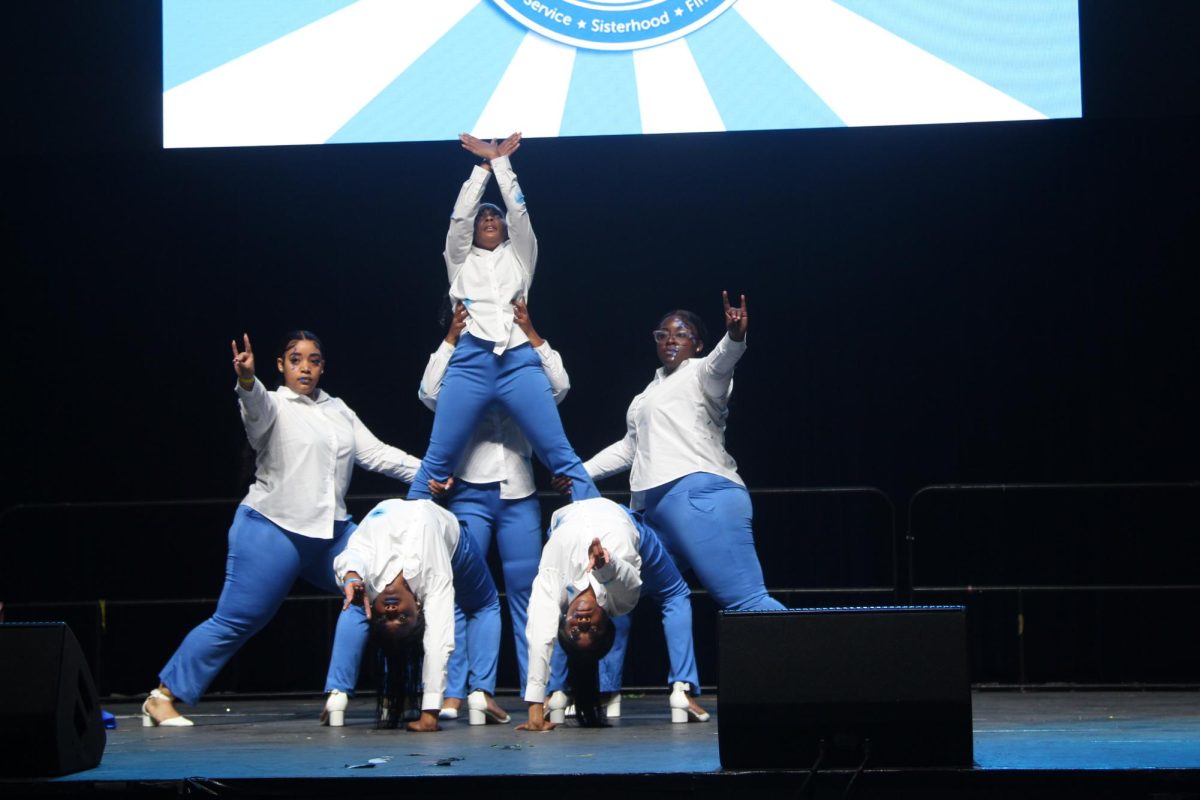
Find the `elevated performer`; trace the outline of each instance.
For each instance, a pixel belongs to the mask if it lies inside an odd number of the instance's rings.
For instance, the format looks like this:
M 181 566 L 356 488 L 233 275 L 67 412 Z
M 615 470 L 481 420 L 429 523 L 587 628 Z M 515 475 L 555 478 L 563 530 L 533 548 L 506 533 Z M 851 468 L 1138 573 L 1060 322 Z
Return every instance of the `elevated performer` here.
M 450 286 L 449 293 L 452 305 L 463 304 L 467 313 L 465 327 L 446 366 L 429 445 L 409 494 L 409 499 L 430 498 L 429 479 L 444 483 L 449 479 L 486 409 L 494 404 L 510 416 L 526 436 L 535 454 L 552 473 L 569 477 L 573 500 L 598 496 L 598 492 L 567 439 L 542 362 L 524 330 L 514 319 L 515 303 L 527 300 L 535 271 L 538 248 L 525 203 L 509 158 L 520 147 L 521 135 L 516 132 L 498 144 L 461 134 L 462 147 L 482 159 L 462 186 L 453 210 L 444 255 Z M 480 201 L 491 175 L 495 175 L 508 212 Z

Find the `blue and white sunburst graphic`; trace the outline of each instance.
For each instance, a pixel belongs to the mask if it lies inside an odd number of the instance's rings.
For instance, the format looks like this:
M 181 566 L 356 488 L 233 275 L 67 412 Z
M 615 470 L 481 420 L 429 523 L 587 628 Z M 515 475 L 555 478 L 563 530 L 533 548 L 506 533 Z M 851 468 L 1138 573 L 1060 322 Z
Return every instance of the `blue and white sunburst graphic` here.
M 1081 113 L 1078 0 L 507 0 L 163 0 L 164 84 L 164 147 L 196 147 L 452 139 L 464 130 L 484 138 L 519 130 L 532 137 L 886 125 L 1078 117 Z

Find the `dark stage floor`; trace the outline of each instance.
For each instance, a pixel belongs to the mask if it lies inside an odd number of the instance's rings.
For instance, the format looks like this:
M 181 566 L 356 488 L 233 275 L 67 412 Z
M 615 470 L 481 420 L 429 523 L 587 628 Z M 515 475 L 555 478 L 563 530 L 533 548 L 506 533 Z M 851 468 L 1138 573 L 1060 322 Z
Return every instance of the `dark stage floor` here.
M 665 695 L 625 697 L 622 717 L 610 729 L 590 730 L 569 726 L 543 735 L 516 731 L 515 725 L 471 727 L 464 721 L 443 723 L 444 732 L 426 735 L 374 729 L 372 697 L 353 701 L 344 729 L 317 726 L 321 699 L 234 700 L 202 703 L 190 715 L 197 724 L 191 729 L 142 728 L 136 703 L 106 705 L 119 718 L 98 768 L 49 781 L 14 783 L 9 788 L 37 794 L 77 793 L 114 796 L 113 791 L 194 788 L 200 795 L 233 792 L 287 796 L 372 796 L 396 779 L 411 785 L 413 778 L 465 779 L 437 785 L 441 788 L 464 787 L 487 775 L 493 791 L 515 776 L 596 776 L 594 784 L 636 775 L 641 787 L 659 786 L 658 795 L 704 795 L 709 780 L 714 791 L 727 792 L 733 775 L 747 776 L 745 785 L 775 796 L 772 786 L 794 797 L 807 772 L 722 773 L 718 758 L 718 719 L 706 724 L 671 725 Z M 865 771 L 854 791 L 855 796 L 1017 796 L 1200 797 L 1200 751 L 1200 691 L 978 691 L 973 694 L 975 770 Z M 853 773 L 825 774 L 804 789 L 814 796 L 842 796 Z M 512 711 L 520 706 L 515 697 L 499 698 Z M 626 792 L 618 779 L 608 792 Z M 354 779 L 374 779 L 374 783 L 346 785 Z M 702 698 L 713 709 L 715 697 Z

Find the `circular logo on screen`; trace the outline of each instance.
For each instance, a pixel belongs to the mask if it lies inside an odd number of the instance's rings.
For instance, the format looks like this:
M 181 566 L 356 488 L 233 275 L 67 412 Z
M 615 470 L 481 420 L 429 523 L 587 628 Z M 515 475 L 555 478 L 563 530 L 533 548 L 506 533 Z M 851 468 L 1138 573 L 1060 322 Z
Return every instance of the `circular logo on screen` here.
M 494 4 L 525 27 L 554 40 L 577 47 L 601 50 L 633 50 L 662 44 L 684 36 L 710 23 L 737 0 L 493 0 Z

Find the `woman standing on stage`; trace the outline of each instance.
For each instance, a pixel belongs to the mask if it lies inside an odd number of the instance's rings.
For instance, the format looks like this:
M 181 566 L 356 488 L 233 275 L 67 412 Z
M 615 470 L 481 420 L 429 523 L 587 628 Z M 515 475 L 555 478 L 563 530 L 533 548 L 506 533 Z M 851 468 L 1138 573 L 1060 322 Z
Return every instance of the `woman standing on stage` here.
M 473 537 L 478 552 L 486 556 L 494 536 L 498 546 L 513 629 L 520 685 L 525 685 L 527 665 L 526 614 L 531 588 L 536 573 L 543 543 L 541 508 L 536 496 L 529 442 L 511 417 L 495 406 L 488 409 L 474 431 L 454 472 L 454 480 L 448 495 L 448 508 L 463 524 L 463 528 Z M 456 308 L 445 339 L 429 360 L 417 395 L 434 412 L 437 408 L 445 374 L 466 323 L 466 308 L 460 305 Z M 554 402 L 561 403 L 571 386 L 560 355 L 536 332 L 524 301 L 518 301 L 514 308 L 515 323 L 525 333 L 547 377 Z M 468 649 L 463 622 L 456 614 L 455 651 L 451 657 L 443 719 L 456 719 L 467 690 Z M 470 716 L 478 723 L 481 717 L 477 707 Z
M 571 478 L 574 500 L 599 495 L 565 435 L 542 364 L 523 328 L 514 321 L 513 304 L 526 301 L 533 281 L 538 249 L 523 195 L 508 157 L 520 147 L 521 135 L 516 132 L 499 144 L 486 142 L 464 133 L 460 137 L 463 148 L 483 159 L 463 185 L 452 212 L 444 254 L 450 284 L 449 295 L 453 305 L 462 304 L 467 310 L 466 324 L 447 366 L 427 452 L 408 495 L 409 499 L 430 498 L 429 480 L 446 483 L 487 407 L 496 404 L 513 419 L 530 442 L 536 455 L 553 473 Z M 506 215 L 493 205 L 480 203 L 483 192 L 494 173 L 507 209 Z
M 595 480 L 629 470 L 633 508 L 644 509 L 646 523 L 659 533 L 682 571 L 691 568 L 722 609 L 741 610 L 783 609 L 782 605 L 767 594 L 753 539 L 751 501 L 733 460 L 723 445 L 734 368 L 745 351 L 748 313 L 744 295 L 740 307 L 731 307 L 727 293 L 723 293 L 726 334 L 707 355 L 703 321 L 693 312 L 678 310 L 663 316 L 653 333 L 661 366 L 646 389 L 633 399 L 627 411 L 627 435 L 586 462 L 584 467 Z M 556 478 L 556 486 L 563 487 L 566 482 Z
M 332 563 L 355 527 L 344 505 L 354 464 L 410 483 L 420 466 L 419 460 L 378 440 L 345 403 L 318 388 L 327 366 L 320 339 L 308 330 L 289 333 L 276 364 L 285 384 L 271 394 L 256 377 L 255 360 L 248 335 L 244 335 L 244 351 L 231 342 L 241 416 L 251 445 L 256 453 L 256 480 L 238 508 L 230 528 L 225 583 L 214 615 L 191 631 L 159 675 L 160 683 L 141 708 L 144 726 L 184 727 L 193 724 L 174 709 L 174 700 L 195 704 L 230 657 L 273 617 L 297 577 L 335 594 L 343 594 L 334 581 Z M 352 691 L 356 683 L 360 658 L 368 632 L 364 611 L 338 615 L 335 649 L 327 677 L 327 690 Z

